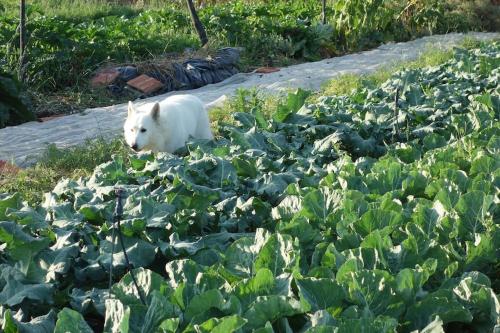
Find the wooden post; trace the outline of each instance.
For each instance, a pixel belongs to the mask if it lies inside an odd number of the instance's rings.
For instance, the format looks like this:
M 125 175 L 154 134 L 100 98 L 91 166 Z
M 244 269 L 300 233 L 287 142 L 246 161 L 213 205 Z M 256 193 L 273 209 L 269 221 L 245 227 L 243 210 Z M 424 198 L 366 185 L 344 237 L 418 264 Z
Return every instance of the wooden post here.
M 25 73 L 24 67 L 25 59 L 26 37 L 26 5 L 25 0 L 21 0 L 20 3 L 20 42 L 19 47 L 20 51 L 19 60 L 19 80 L 23 83 L 25 78 L 24 71 Z
M 325 24 L 327 23 L 326 14 L 326 0 L 322 0 L 322 23 Z
M 187 4 L 193 24 L 201 42 L 202 46 L 204 46 L 208 41 L 207 35 L 202 23 L 201 22 L 198 16 L 192 0 L 186 0 Z

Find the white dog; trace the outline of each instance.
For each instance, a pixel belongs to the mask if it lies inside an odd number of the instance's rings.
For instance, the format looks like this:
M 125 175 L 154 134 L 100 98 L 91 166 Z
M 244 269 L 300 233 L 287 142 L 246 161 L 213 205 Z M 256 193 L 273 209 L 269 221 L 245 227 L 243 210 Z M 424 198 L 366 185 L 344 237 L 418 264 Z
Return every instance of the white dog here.
M 131 102 L 129 102 L 128 109 L 128 115 L 124 125 L 124 135 L 127 143 L 134 151 L 143 151 L 150 150 L 154 152 L 168 152 L 172 153 L 179 148 L 183 147 L 190 136 L 197 139 L 213 139 L 210 127 L 208 115 L 202 102 L 196 97 L 192 95 L 176 95 L 167 98 L 159 103 L 149 104 L 139 107 L 137 111 Z

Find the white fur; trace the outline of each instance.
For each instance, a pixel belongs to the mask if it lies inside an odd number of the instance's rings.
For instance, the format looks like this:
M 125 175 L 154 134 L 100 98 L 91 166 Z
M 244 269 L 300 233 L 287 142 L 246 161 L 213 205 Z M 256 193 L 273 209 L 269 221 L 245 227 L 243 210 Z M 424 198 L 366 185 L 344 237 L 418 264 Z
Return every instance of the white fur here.
M 202 102 L 196 97 L 192 95 L 175 95 L 167 98 L 157 103 L 152 103 L 141 106 L 136 109 L 130 101 L 129 104 L 128 115 L 124 125 L 124 133 L 125 139 L 128 145 L 137 151 L 143 151 L 150 150 L 154 152 L 168 152 L 172 153 L 176 150 L 184 146 L 190 136 L 197 139 L 213 139 L 210 127 L 208 115 Z

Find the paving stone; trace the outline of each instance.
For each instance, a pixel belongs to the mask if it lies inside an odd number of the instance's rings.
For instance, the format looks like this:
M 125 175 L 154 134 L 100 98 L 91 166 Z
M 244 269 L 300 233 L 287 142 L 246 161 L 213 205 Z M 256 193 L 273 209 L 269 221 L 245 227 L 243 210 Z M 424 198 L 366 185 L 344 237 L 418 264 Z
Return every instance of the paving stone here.
M 44 122 L 52 120 L 58 118 L 65 116 L 66 115 L 60 114 L 62 115 L 56 115 L 43 117 L 39 117 L 38 119 L 40 122 Z
M 127 82 L 127 84 L 131 87 L 140 91 L 146 94 L 149 94 L 154 92 L 162 88 L 163 84 L 159 81 L 145 74 L 143 74 Z
M 255 70 L 255 74 L 256 73 L 266 74 L 275 72 L 280 71 L 280 68 L 274 67 L 260 67 Z
M 109 85 L 109 84 L 113 83 L 120 74 L 121 73 L 114 69 L 108 69 L 102 71 L 98 73 L 91 79 L 90 83 L 92 87 L 96 87 Z

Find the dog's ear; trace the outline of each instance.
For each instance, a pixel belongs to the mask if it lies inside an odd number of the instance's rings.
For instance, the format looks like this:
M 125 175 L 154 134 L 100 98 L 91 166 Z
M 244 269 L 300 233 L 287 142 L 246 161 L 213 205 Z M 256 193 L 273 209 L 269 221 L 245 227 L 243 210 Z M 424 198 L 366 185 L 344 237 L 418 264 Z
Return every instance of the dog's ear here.
M 151 111 L 151 113 L 153 120 L 158 121 L 159 117 L 160 109 L 159 103 L 155 103 Z
M 131 101 L 129 101 L 128 106 L 128 117 L 132 117 L 130 116 L 135 112 L 134 109 L 133 105 Z

